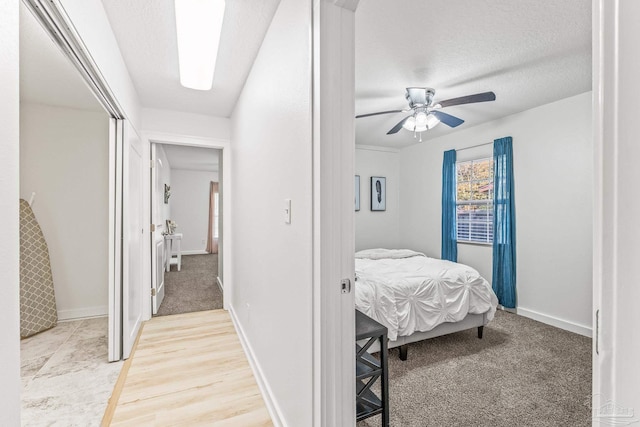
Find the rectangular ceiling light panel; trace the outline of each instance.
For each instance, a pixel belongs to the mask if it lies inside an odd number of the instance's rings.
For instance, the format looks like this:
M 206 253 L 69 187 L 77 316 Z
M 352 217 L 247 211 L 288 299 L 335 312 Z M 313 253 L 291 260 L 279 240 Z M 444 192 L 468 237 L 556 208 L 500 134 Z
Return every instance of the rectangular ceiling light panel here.
M 185 87 L 198 90 L 211 90 L 222 26 L 225 7 L 225 0 L 175 0 L 175 8 L 180 76 L 180 82 Z

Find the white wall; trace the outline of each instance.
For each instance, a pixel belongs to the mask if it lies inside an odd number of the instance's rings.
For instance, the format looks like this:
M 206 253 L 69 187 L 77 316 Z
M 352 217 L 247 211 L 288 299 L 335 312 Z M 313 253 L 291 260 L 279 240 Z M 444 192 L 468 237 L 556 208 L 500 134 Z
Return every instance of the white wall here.
M 312 426 L 313 369 L 312 360 L 312 200 L 311 77 L 310 2 L 295 0 L 282 0 L 272 22 L 232 116 L 232 210 L 233 298 L 231 308 L 251 349 L 251 353 L 269 392 L 267 397 L 275 407 L 277 417 L 290 426 Z M 284 199 L 292 199 L 292 224 L 284 224 Z
M 355 174 L 360 176 L 360 211 L 355 212 L 355 244 L 356 250 L 360 250 L 380 247 L 385 248 L 398 248 L 400 212 L 400 156 L 397 150 L 357 145 L 355 155 Z M 386 211 L 370 211 L 371 187 L 370 180 L 371 176 L 386 177 Z
M 517 303 L 518 313 L 585 334 L 590 333 L 591 324 L 592 256 L 592 224 L 593 154 L 591 128 L 591 91 L 582 94 L 405 148 L 400 153 L 401 206 L 400 221 L 400 244 L 440 257 L 441 221 L 441 169 L 443 152 L 453 148 L 458 149 L 484 143 L 503 136 L 513 136 L 517 247 Z M 491 247 L 459 244 L 458 260 L 479 270 L 487 279 L 491 280 Z M 491 145 L 459 152 L 459 159 L 492 156 Z
M 140 105 L 137 93 L 121 54 L 115 37 L 112 30 L 101 0 L 61 0 L 60 2 L 64 8 L 94 60 L 126 114 L 127 118 L 136 130 L 140 130 Z
M 24 103 L 21 107 L 20 127 L 20 197 L 28 201 L 32 192 L 36 193 L 33 209 L 43 232 L 49 248 L 59 319 L 65 319 L 107 314 L 108 299 L 108 147 L 109 125 L 107 114 L 67 108 Z
M 0 270 L 2 277 L 0 284 L 0 362 L 0 425 L 11 427 L 20 426 L 20 397 L 21 385 L 20 381 L 19 308 L 19 212 L 18 204 L 19 186 L 19 1 L 0 0 L 0 82 L 0 115 L 2 122 L 0 129 L 0 204 L 0 224 L 2 224 L 2 239 L 0 239 Z
M 218 182 L 218 172 L 171 169 L 172 180 L 170 201 L 171 205 L 171 219 L 177 223 L 177 232 L 182 233 L 181 249 L 182 253 L 206 253 L 206 238 L 208 231 L 209 203 L 210 181 Z
M 142 108 L 142 127 L 144 131 L 153 132 L 161 132 L 174 134 L 222 139 L 227 140 L 230 138 L 231 125 L 231 120 L 228 118 L 160 109 Z

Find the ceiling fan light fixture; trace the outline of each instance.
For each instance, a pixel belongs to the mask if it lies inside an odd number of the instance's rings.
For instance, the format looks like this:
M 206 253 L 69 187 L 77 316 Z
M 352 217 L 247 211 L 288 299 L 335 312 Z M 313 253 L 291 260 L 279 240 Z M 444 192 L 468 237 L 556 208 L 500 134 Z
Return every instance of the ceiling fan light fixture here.
M 440 123 L 440 120 L 433 114 L 428 114 L 426 117 L 426 125 L 428 129 L 432 129 L 433 128 Z
M 187 88 L 199 90 L 211 90 L 219 45 L 225 7 L 225 0 L 174 0 L 175 9 L 180 79 L 181 85 Z
M 384 111 L 372 113 L 357 115 L 355 119 L 386 114 L 393 114 L 403 112 L 412 111 L 411 115 L 405 117 L 387 132 L 387 135 L 392 135 L 397 133 L 403 128 L 414 133 L 415 138 L 419 133 L 421 142 L 421 132 L 434 128 L 441 122 L 451 128 L 455 128 L 464 123 L 464 120 L 442 111 L 439 109 L 458 105 L 469 104 L 496 100 L 496 95 L 491 91 L 444 100 L 439 102 L 434 105 L 433 100 L 435 93 L 435 89 L 424 87 L 408 87 L 406 91 L 405 97 L 409 105 L 409 109 Z
M 440 121 L 435 115 L 428 113 L 423 112 L 419 112 L 410 117 L 404 122 L 403 128 L 412 132 L 422 132 L 431 129 L 437 125 Z
M 417 132 L 421 131 L 417 128 L 416 121 L 415 115 L 408 117 L 407 119 L 403 125 L 403 128 L 412 132 Z

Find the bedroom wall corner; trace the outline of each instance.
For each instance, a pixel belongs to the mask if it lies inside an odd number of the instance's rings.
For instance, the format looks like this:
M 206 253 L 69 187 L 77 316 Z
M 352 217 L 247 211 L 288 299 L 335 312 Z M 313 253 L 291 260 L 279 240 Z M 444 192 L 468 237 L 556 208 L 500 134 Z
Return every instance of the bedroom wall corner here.
M 384 147 L 356 145 L 355 156 L 355 174 L 360 176 L 360 211 L 355 211 L 355 243 L 356 251 L 365 249 L 378 248 L 384 248 L 393 249 L 398 248 L 400 225 L 400 158 L 398 150 Z M 386 211 L 371 211 L 371 176 L 386 177 Z
M 218 182 L 218 172 L 193 170 L 171 169 L 171 196 L 172 206 L 171 219 L 177 223 L 177 231 L 183 234 L 181 249 L 183 254 L 206 254 L 206 237 L 208 232 L 209 202 L 210 182 Z
M 19 210 L 18 206 L 19 188 L 19 2 L 0 0 L 0 76 L 0 94 L 0 114 L 2 121 L 0 128 L 0 184 L 0 220 L 3 236 L 0 240 L 0 270 L 2 274 L 2 283 L 0 290 L 0 359 L 0 424 L 8 426 L 20 426 L 20 396 L 21 392 L 20 371 L 20 354 L 19 275 Z
M 593 156 L 591 91 L 580 94 L 503 118 L 404 148 L 400 153 L 401 186 L 400 215 L 400 245 L 424 252 L 430 256 L 440 258 L 441 216 L 441 179 L 442 153 L 449 149 L 459 149 L 489 142 L 496 138 L 511 135 L 514 142 L 514 171 L 516 199 L 517 264 L 517 291 L 520 314 L 569 330 L 587 335 L 591 328 L 592 284 L 592 210 Z M 458 244 L 458 260 L 475 268 L 491 282 L 492 246 Z M 479 149 L 460 151 L 461 156 L 478 158 L 492 156 L 491 144 Z

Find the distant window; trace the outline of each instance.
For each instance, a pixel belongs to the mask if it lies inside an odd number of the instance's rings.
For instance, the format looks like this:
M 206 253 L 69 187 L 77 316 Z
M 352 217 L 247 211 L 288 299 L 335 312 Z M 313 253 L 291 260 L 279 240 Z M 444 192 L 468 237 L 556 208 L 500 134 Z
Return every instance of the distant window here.
M 219 193 L 217 192 L 215 193 L 214 194 L 215 203 L 214 218 L 214 238 L 217 239 L 219 238 Z
M 468 242 L 489 244 L 493 243 L 493 158 L 487 158 L 457 163 L 457 191 L 456 198 L 457 240 L 461 242 Z

